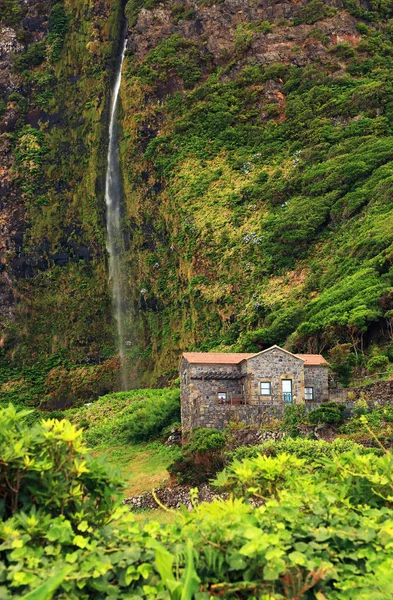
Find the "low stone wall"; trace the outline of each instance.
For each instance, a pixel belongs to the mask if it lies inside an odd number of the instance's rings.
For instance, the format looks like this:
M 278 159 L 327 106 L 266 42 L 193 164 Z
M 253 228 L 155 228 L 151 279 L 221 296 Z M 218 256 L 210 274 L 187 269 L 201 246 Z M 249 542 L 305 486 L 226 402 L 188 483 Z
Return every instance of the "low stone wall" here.
M 343 402 L 347 405 L 354 405 L 359 398 L 365 397 L 371 406 L 381 406 L 388 403 L 393 403 L 393 380 L 387 381 L 379 381 L 362 387 L 346 388 L 333 388 L 329 390 L 329 401 L 339 402 Z M 351 400 L 348 400 L 348 393 L 350 396 Z
M 281 404 L 237 405 L 224 404 L 204 405 L 196 403 L 193 408 L 192 420 L 197 426 L 215 428 L 221 430 L 227 428 L 231 422 L 239 422 L 245 425 L 259 427 L 262 425 L 266 425 L 273 419 L 277 419 L 281 420 L 283 417 L 285 405 Z M 321 402 L 305 402 L 306 413 L 324 404 Z M 354 402 L 346 400 L 345 403 L 349 411 L 353 408 Z

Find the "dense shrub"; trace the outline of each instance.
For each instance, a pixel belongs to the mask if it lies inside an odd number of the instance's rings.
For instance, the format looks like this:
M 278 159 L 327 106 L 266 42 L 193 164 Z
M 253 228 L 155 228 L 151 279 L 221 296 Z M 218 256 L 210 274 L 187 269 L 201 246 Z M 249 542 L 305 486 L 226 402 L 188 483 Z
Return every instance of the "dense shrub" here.
M 5 24 L 9 26 L 14 27 L 18 26 L 24 12 L 24 10 L 22 6 L 18 0 L 1 0 L 0 5 L 0 21 Z
M 29 589 L 36 591 L 31 600 L 51 600 L 59 587 L 56 598 L 63 600 L 118 598 L 125 598 L 128 591 L 136 597 L 157 597 L 157 593 L 165 593 L 166 584 L 161 581 L 155 563 L 156 551 L 158 562 L 160 549 L 154 550 L 155 531 L 143 533 L 135 523 L 133 517 L 119 506 L 121 490 L 120 480 L 107 465 L 90 458 L 82 441 L 82 432 L 66 421 L 45 420 L 31 428 L 24 422 L 23 415 L 11 407 L 0 410 L 0 492 L 2 520 L 0 527 L 0 597 L 20 599 Z M 157 586 L 151 594 L 144 591 L 144 584 Z
M 197 427 L 192 431 L 187 441 L 183 446 L 181 456 L 168 467 L 168 472 L 177 479 L 180 483 L 185 483 L 198 484 L 206 481 L 216 475 L 217 472 L 223 468 L 224 464 L 224 449 L 227 439 L 227 433 L 212 428 L 210 429 Z
M 28 592 L 35 592 L 29 598 L 68 600 L 95 600 L 133 598 L 185 600 L 207 600 L 213 597 L 268 600 L 325 598 L 340 600 L 390 598 L 393 561 L 390 500 L 393 494 L 392 457 L 389 453 L 381 457 L 345 452 L 327 459 L 316 468 L 312 462 L 284 453 L 274 457 L 261 456 L 232 464 L 218 479 L 220 486 L 233 492 L 233 499 L 194 506 L 192 513 L 184 510 L 169 527 L 149 522 L 142 530 L 127 509 L 118 506 L 119 487 L 105 467 L 88 458 L 79 432 L 67 422 L 45 422 L 30 429 L 10 407 L 0 412 L 0 454 L 2 463 L 1 498 L 7 494 L 7 518 L 0 523 L 0 594 L 7 599 L 24 597 Z M 15 493 L 6 481 L 15 481 L 15 472 L 20 474 L 20 497 L 13 507 L 8 501 Z M 213 431 L 212 446 L 222 445 Z M 61 493 L 56 498 L 55 485 Z
M 303 438 L 293 438 L 287 437 L 279 441 L 268 441 L 258 446 L 246 447 L 241 447 L 227 454 L 227 460 L 232 461 L 253 458 L 261 454 L 274 457 L 282 453 L 286 453 L 305 460 L 309 463 L 318 463 L 323 462 L 324 458 L 331 458 L 342 453 L 352 451 L 360 455 L 369 453 L 378 454 L 382 453 L 381 449 L 367 448 L 348 439 L 336 438 L 332 443 L 321 440 L 314 440 Z
M 161 390 L 153 390 L 146 389 L 133 391 L 114 393 L 102 397 L 91 407 L 84 407 L 70 413 L 70 417 L 75 423 L 80 424 L 87 428 L 86 433 L 86 441 L 93 446 L 121 443 L 131 443 L 145 441 L 161 435 L 162 431 L 170 425 L 179 421 L 180 417 L 180 395 L 178 390 L 165 389 Z
M 15 56 L 14 62 L 15 68 L 20 71 L 39 65 L 45 60 L 46 56 L 46 45 L 45 41 L 40 41 L 32 44 L 24 51 L 19 55 Z
M 284 412 L 281 427 L 282 430 L 291 436 L 296 437 L 299 433 L 299 428 L 303 423 L 305 419 L 306 413 L 305 406 L 303 405 L 289 404 L 284 407 Z
M 87 450 L 82 441 L 82 432 L 65 420 L 45 419 L 31 426 L 24 420 L 29 411 L 17 412 L 11 404 L 8 408 L 0 410 L 0 453 L 1 461 L 0 480 L 1 514 L 5 519 L 20 509 L 28 513 L 38 506 L 44 507 L 47 514 L 53 517 L 62 515 L 71 521 L 84 515 L 89 525 L 103 523 L 108 516 L 108 510 L 112 508 L 114 499 L 121 491 L 120 480 L 114 478 L 112 473 L 102 464 L 86 455 Z
M 379 408 L 370 410 L 370 409 L 365 410 L 364 403 L 361 411 L 343 424 L 340 428 L 340 432 L 347 434 L 357 434 L 355 433 L 366 434 L 369 438 L 369 429 L 373 430 L 373 434 L 386 440 L 392 439 L 393 408 L 390 404 Z
M 307 420 L 310 424 L 314 425 L 326 423 L 329 424 L 340 424 L 344 419 L 345 405 L 337 403 L 331 402 L 326 402 L 319 407 L 314 409 L 309 412 L 307 416 Z
M 383 355 L 378 355 L 380 356 L 375 356 L 371 358 L 370 359 L 367 363 L 367 370 L 371 373 L 375 373 L 379 371 L 382 372 L 386 371 L 389 363 L 389 359 L 387 356 Z
M 332 7 L 327 4 L 322 0 L 310 0 L 306 5 L 298 10 L 296 16 L 295 20 L 295 24 L 305 23 L 309 24 L 313 24 L 315 22 L 334 15 L 338 10 Z

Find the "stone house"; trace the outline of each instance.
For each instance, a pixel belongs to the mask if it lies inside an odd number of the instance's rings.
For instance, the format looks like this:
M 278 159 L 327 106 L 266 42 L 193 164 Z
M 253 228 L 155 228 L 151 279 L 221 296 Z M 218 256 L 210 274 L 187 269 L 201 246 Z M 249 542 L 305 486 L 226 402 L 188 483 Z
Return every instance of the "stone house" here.
M 187 352 L 183 354 L 180 368 L 182 429 L 186 430 L 197 426 L 223 428 L 233 419 L 248 424 L 261 424 L 269 417 L 282 415 L 284 405 L 292 403 L 306 405 L 306 411 L 329 399 L 328 380 L 328 364 L 322 355 L 306 354 L 294 354 L 277 346 L 273 346 L 258 353 L 211 353 Z

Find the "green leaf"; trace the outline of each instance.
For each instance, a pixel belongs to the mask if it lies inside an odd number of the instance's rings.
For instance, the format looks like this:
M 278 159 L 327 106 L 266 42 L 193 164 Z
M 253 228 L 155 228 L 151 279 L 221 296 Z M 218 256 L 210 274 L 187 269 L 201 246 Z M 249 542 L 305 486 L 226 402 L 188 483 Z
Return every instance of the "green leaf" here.
M 21 600 L 51 600 L 55 591 L 58 589 L 72 569 L 73 568 L 69 566 L 65 566 L 38 588 L 30 592 L 22 597 Z
M 288 555 L 289 560 L 294 564 L 303 566 L 304 565 L 305 565 L 307 561 L 305 555 L 300 552 L 294 551 Z
M 193 596 L 198 589 L 200 584 L 200 580 L 194 566 L 193 547 L 191 540 L 187 540 L 187 547 L 186 556 L 187 560 L 186 563 L 186 567 L 182 577 L 183 587 L 181 596 L 181 600 L 192 600 Z
M 89 542 L 89 540 L 80 535 L 76 535 L 73 540 L 73 544 L 79 547 L 80 548 L 85 548 L 88 546 Z
M 157 543 L 154 545 L 156 556 L 156 562 L 155 560 L 156 567 L 161 577 L 164 582 L 170 581 L 173 577 L 173 573 L 172 569 L 174 560 L 172 555 L 162 546 Z

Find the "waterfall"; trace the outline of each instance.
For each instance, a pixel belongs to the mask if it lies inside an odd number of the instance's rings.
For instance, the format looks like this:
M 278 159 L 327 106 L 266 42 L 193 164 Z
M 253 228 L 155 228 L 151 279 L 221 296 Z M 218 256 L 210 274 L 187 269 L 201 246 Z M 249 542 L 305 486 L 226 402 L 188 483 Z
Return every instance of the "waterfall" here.
M 109 137 L 105 191 L 107 232 L 107 249 L 109 256 L 109 283 L 111 287 L 113 309 L 117 327 L 118 347 L 121 364 L 121 372 L 122 388 L 127 390 L 127 375 L 124 363 L 124 356 L 125 342 L 124 338 L 125 314 L 125 305 L 122 280 L 122 238 L 121 215 L 121 194 L 122 190 L 121 175 L 121 169 L 119 159 L 119 135 L 117 116 L 118 101 L 121 79 L 122 67 L 128 39 L 125 39 L 112 94 L 109 128 Z

